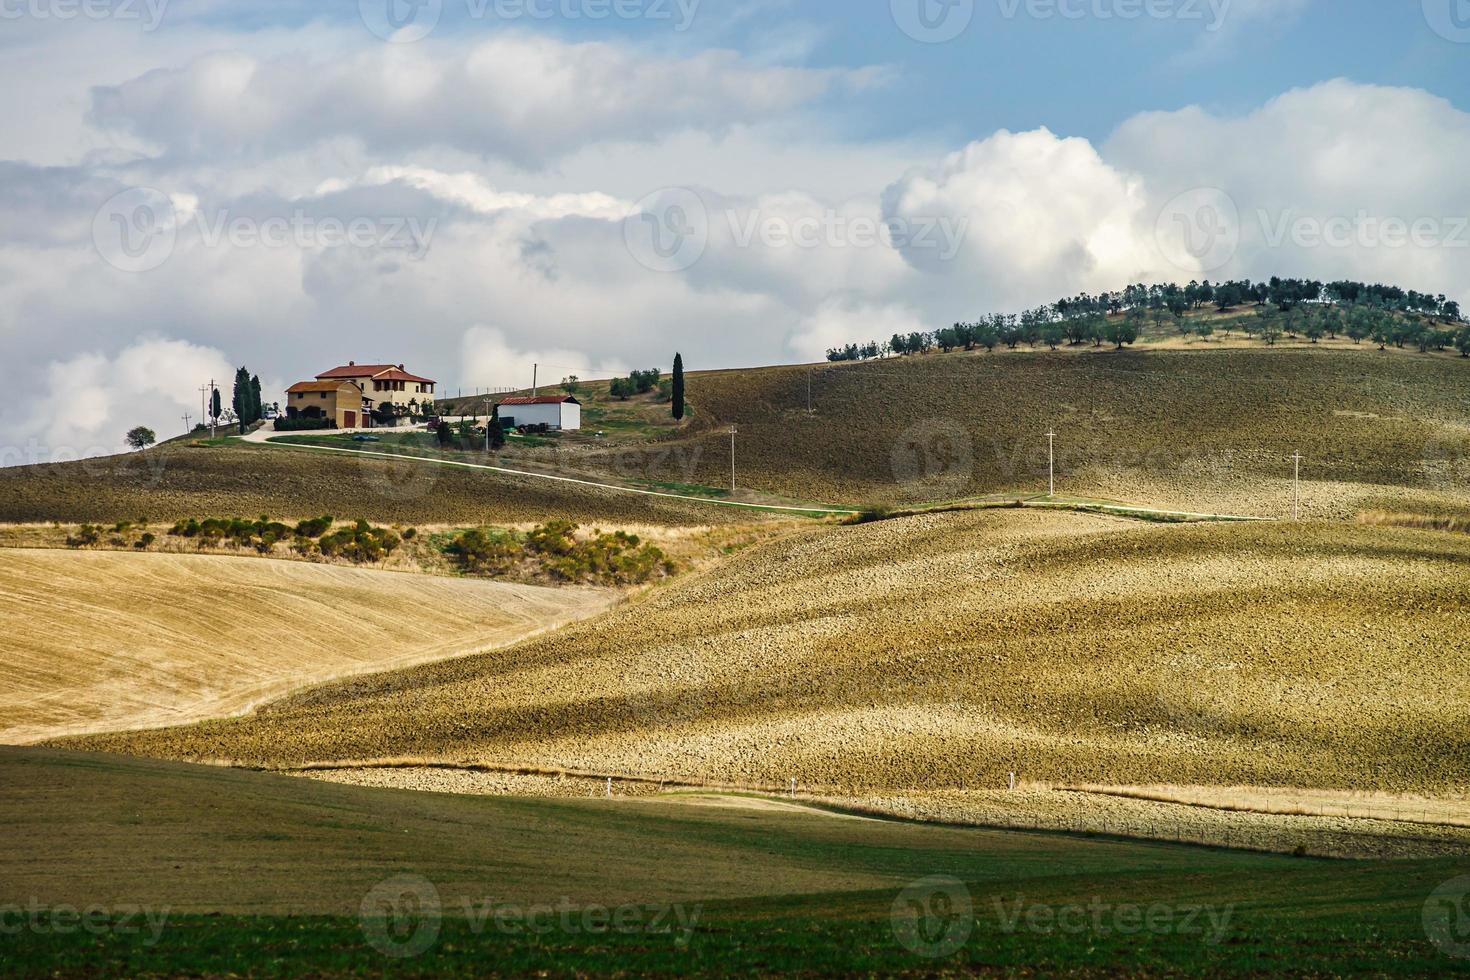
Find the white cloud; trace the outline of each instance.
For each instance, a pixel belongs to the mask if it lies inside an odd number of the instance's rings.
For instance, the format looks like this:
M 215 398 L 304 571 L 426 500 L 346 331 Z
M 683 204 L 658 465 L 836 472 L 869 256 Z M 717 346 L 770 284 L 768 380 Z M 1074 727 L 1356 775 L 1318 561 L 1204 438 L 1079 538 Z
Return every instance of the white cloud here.
M 728 51 L 710 50 L 680 59 L 652 59 L 620 45 L 601 43 L 571 44 L 545 36 L 501 35 L 468 47 L 445 44 L 383 45 L 329 61 L 297 57 L 262 58 L 234 51 L 209 54 L 177 69 L 160 69 L 94 92 L 91 116 L 97 125 L 144 139 L 174 154 L 206 158 L 276 152 L 333 137 L 349 137 L 380 153 L 406 152 L 430 145 L 535 164 L 601 140 L 646 140 L 688 128 L 719 132 L 731 125 L 797 109 L 838 88 L 873 85 L 875 72 L 755 66 Z
M 1149 201 L 1142 177 L 1111 166 L 1086 139 L 1062 139 L 1043 129 L 1025 133 L 1001 132 L 944 158 L 937 165 L 914 168 L 884 193 L 884 217 L 916 226 L 943 218 L 962 219 L 965 235 L 957 260 L 946 261 L 940 248 L 909 246 L 903 254 L 916 268 L 945 277 L 963 276 L 1002 308 L 1029 305 L 1068 289 L 1110 289 L 1136 279 L 1161 265 L 1155 250 L 1141 232 Z
M 145 337 L 111 357 L 99 352 L 84 352 L 43 366 L 39 393 L 23 402 L 21 416 L 0 421 L 0 445 L 5 465 L 78 458 L 124 451 L 123 435 L 137 424 L 151 428 L 163 439 L 184 431 L 183 415 L 189 413 L 198 421 L 201 411 L 200 379 L 213 379 L 223 386 L 222 403 L 230 404 L 233 369 L 220 351 L 180 340 Z
M 929 330 L 933 327 L 916 310 L 896 305 L 873 305 L 853 296 L 834 296 L 822 302 L 815 311 L 803 319 L 788 343 L 791 349 L 807 360 L 821 361 L 829 349 L 872 340 L 883 343 L 895 335 Z

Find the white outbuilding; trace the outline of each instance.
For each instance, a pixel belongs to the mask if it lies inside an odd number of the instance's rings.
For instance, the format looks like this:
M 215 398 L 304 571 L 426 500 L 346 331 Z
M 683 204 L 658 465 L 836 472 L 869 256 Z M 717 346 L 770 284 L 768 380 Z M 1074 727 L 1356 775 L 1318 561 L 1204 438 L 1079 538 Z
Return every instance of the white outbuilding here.
M 581 405 L 573 396 L 565 395 L 510 397 L 498 403 L 499 417 L 503 425 L 519 427 L 545 424 L 553 430 L 579 430 L 581 426 Z

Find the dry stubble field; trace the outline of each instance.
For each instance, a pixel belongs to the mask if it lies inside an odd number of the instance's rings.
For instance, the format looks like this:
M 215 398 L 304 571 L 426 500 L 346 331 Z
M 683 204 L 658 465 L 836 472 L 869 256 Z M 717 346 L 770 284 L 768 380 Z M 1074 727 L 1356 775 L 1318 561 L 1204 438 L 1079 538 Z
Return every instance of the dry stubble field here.
M 849 503 L 901 503 L 1023 490 L 1044 493 L 1047 476 L 1046 431 L 1056 427 L 1058 492 L 1177 509 L 1279 517 L 1290 512 L 1292 453 L 1303 452 L 1306 515 L 1316 518 L 1351 518 L 1363 508 L 1434 510 L 1470 503 L 1470 362 L 1455 357 L 1417 356 L 1368 348 L 1270 349 L 1238 349 L 934 354 L 864 363 L 713 372 L 690 376 L 690 398 L 698 407 L 689 437 L 648 457 L 648 466 L 675 479 L 718 484 L 727 477 L 729 423 L 739 425 L 742 482 L 769 492 Z M 625 449 L 605 464 L 628 466 L 635 449 Z M 816 414 L 805 411 L 809 380 Z
M 262 702 L 329 679 L 460 656 L 497 647 L 609 608 L 621 593 L 602 589 L 554 589 L 507 583 L 442 579 L 342 567 L 212 556 L 0 550 L 0 630 L 8 654 L 0 662 L 0 743 L 23 743 L 66 734 L 171 725 L 243 712 Z
M 1463 723 L 1470 700 L 1470 537 L 1433 532 L 1348 525 L 1150 525 L 1066 512 L 993 511 L 926 515 L 859 526 L 800 530 L 645 595 L 607 616 L 504 651 L 328 686 L 274 704 L 254 717 L 176 729 L 76 740 L 73 746 L 273 767 L 405 757 L 485 762 L 726 783 L 782 784 L 793 776 L 807 789 L 845 795 L 1003 786 L 1007 772 L 1050 783 L 1269 785 L 1437 793 L 1464 791 L 1470 750 Z

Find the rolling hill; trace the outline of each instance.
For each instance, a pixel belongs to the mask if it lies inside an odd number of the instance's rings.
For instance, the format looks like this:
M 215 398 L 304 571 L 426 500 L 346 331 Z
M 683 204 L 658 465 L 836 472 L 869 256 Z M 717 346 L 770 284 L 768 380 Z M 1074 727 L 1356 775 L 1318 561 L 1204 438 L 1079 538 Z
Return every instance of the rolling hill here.
M 0 550 L 0 626 L 12 655 L 0 662 L 0 742 L 28 742 L 64 734 L 169 725 L 230 715 L 323 681 L 473 653 L 505 645 L 610 607 L 619 593 L 600 589 L 556 589 L 506 583 L 448 579 L 315 564 L 197 555 Z
M 1470 698 L 1470 539 L 1462 535 L 1351 525 L 1141 524 L 1092 515 L 1002 510 L 925 515 L 849 527 L 811 527 L 751 548 L 704 572 L 685 577 L 603 617 L 507 650 L 321 688 L 270 705 L 254 717 L 183 728 L 73 740 L 72 746 L 185 759 L 226 759 L 261 767 L 404 757 L 485 762 L 715 782 L 801 785 L 849 793 L 1003 785 L 1008 772 L 1044 782 L 1231 784 L 1463 792 L 1470 751 L 1462 726 Z
M 843 505 L 900 505 L 989 494 L 1046 492 L 1048 429 L 1056 431 L 1058 493 L 1170 508 L 1279 517 L 1291 512 L 1292 453 L 1303 452 L 1303 507 L 1308 518 L 1350 518 L 1363 509 L 1462 512 L 1470 505 L 1470 362 L 1450 356 L 1325 345 L 1278 349 L 1239 347 L 930 354 L 870 362 L 690 373 L 691 416 L 679 427 L 657 421 L 667 406 L 611 400 L 601 382 L 583 384 L 588 414 L 608 421 L 604 438 L 587 431 L 546 445 L 513 445 L 497 457 L 502 465 L 551 468 L 644 485 L 729 487 L 729 426 L 736 425 L 739 486 L 790 500 Z M 385 460 L 257 446 L 175 443 L 141 455 L 0 470 L 0 521 L 175 519 L 240 513 L 303 517 L 325 512 L 386 522 L 540 521 L 559 516 L 606 523 L 693 524 L 751 519 L 694 502 L 639 497 L 593 488 Z

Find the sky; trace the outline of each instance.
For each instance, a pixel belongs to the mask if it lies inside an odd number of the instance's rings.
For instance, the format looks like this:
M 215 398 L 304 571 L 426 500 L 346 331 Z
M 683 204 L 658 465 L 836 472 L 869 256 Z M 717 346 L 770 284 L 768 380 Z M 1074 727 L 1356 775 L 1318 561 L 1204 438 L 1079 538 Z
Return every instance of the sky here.
M 827 348 L 1142 282 L 1281 276 L 1378 280 L 1470 301 L 1470 0 L 317 0 L 0 0 L 0 359 L 10 397 L 0 406 L 0 466 L 121 452 L 123 432 L 140 423 L 172 437 L 199 411 L 199 385 L 231 379 L 242 364 L 261 377 L 267 397 L 346 360 L 401 363 L 440 382 L 440 392 L 529 385 L 533 363 L 544 381 L 668 365 L 677 349 L 691 369 L 819 360 Z

